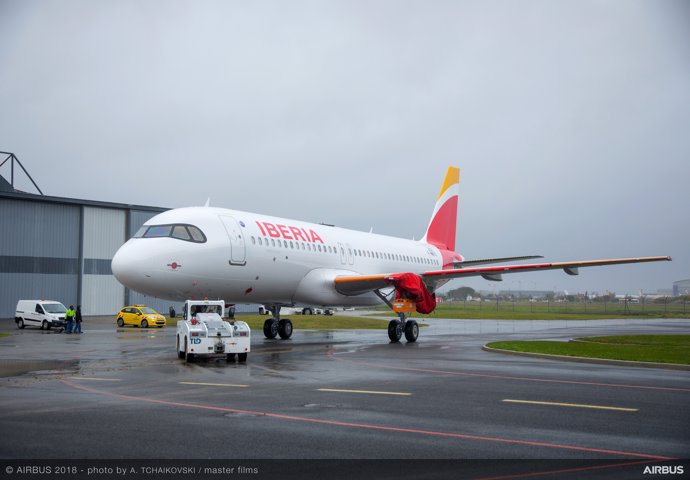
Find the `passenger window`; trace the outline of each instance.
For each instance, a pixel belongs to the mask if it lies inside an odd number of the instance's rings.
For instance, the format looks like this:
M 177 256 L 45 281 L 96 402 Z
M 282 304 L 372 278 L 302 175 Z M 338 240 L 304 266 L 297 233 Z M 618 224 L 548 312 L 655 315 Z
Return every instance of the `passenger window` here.
M 275 240 L 273 239 L 271 239 L 271 244 L 274 248 L 275 246 Z
M 191 237 L 187 230 L 185 226 L 181 225 L 177 225 L 173 227 L 172 236 L 174 238 L 190 241 Z

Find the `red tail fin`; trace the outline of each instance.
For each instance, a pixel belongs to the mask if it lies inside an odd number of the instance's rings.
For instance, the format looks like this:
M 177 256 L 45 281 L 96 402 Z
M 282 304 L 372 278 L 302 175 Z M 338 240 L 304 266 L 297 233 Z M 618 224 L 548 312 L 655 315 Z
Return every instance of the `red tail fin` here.
M 455 251 L 459 189 L 460 169 L 451 165 L 448 169 L 429 224 L 426 232 L 422 240 L 444 250 Z

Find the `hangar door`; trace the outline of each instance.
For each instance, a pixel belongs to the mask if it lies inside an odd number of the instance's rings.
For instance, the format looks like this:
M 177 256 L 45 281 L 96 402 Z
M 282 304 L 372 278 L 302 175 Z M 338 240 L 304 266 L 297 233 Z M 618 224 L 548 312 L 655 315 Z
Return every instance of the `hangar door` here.
M 221 215 L 220 218 L 228 235 L 231 249 L 229 263 L 232 265 L 245 265 L 246 263 L 244 238 L 243 233 L 237 221 L 232 217 Z

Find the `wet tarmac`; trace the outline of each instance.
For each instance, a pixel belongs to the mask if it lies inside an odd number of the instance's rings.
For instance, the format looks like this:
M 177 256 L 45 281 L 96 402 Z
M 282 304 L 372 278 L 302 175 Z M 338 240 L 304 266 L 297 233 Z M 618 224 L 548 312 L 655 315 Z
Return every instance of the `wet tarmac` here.
M 175 327 L 160 329 L 116 328 L 111 319 L 86 319 L 82 335 L 68 335 L 32 329 L 17 330 L 12 321 L 0 323 L 0 331 L 12 334 L 0 339 L 0 424 L 5 435 L 0 438 L 0 455 L 4 458 L 106 458 L 441 459 L 607 459 L 658 462 L 669 458 L 690 458 L 690 372 L 576 363 L 518 357 L 482 351 L 484 343 L 506 339 L 567 339 L 578 336 L 638 333 L 690 333 L 688 320 L 519 321 L 469 320 L 427 320 L 417 343 L 389 343 L 383 320 L 381 331 L 296 331 L 290 341 L 268 340 L 255 330 L 247 364 L 228 363 L 223 357 L 186 364 L 175 356 Z

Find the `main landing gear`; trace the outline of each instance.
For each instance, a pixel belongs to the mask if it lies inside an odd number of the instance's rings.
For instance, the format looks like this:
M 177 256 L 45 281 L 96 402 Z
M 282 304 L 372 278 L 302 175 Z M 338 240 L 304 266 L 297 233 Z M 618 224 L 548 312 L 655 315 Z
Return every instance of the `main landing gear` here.
M 411 319 L 407 319 L 405 313 L 399 313 L 399 319 L 390 320 L 388 327 L 388 333 L 389 339 L 393 342 L 399 342 L 404 332 L 405 337 L 408 342 L 414 342 L 417 340 L 419 332 L 419 327 L 416 321 Z
M 264 322 L 263 331 L 266 338 L 273 339 L 278 335 L 282 339 L 289 339 L 293 332 L 293 327 L 292 322 L 288 319 L 280 319 L 280 306 L 270 306 L 268 308 L 272 314 L 272 318 L 268 319 Z
M 385 295 L 379 290 L 375 290 L 374 293 L 386 304 L 394 311 L 397 312 L 399 318 L 390 321 L 388 325 L 388 335 L 391 342 L 399 342 L 404 334 L 407 342 L 416 342 L 419 334 L 419 327 L 416 321 L 408 318 L 408 314 L 396 308 L 391 301 L 389 296 Z M 390 295 L 394 295 L 392 291 Z

